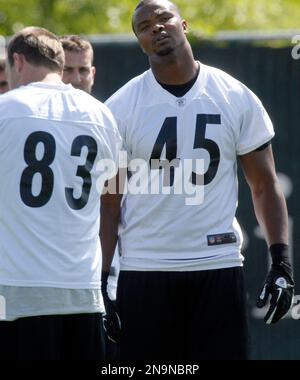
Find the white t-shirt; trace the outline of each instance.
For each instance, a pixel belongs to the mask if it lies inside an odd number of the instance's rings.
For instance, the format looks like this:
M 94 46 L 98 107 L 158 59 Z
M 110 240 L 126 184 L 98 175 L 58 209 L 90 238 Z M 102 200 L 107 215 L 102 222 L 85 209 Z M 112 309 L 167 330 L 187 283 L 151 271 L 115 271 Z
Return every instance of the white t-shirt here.
M 182 194 L 147 194 L 135 194 L 128 192 L 125 197 L 122 209 L 122 223 L 119 242 L 121 253 L 121 269 L 142 270 L 194 270 L 224 268 L 242 265 L 242 256 L 240 252 L 242 243 L 242 232 L 235 217 L 238 191 L 236 170 L 237 166 L 236 157 L 254 150 L 271 139 L 274 135 L 272 123 L 258 98 L 244 85 L 229 75 L 215 68 L 201 64 L 199 76 L 191 89 L 181 98 L 176 97 L 161 87 L 150 70 L 130 81 L 107 100 L 106 104 L 115 116 L 129 160 L 142 159 L 149 163 L 151 159 L 169 160 L 177 159 L 177 166 L 174 171 L 174 182 L 165 182 L 172 189 L 179 177 L 185 162 L 190 158 L 193 166 L 185 177 L 194 181 L 193 189 L 199 191 L 196 200 L 186 192 Z M 148 164 L 148 173 L 162 179 L 165 169 L 154 167 L 150 170 Z M 201 175 L 202 183 L 195 182 L 196 174 Z M 149 190 L 149 174 L 145 186 Z M 196 159 L 204 164 L 197 166 Z
M 1 180 L 0 193 L 0 284 L 9 286 L 62 288 L 69 289 L 99 289 L 101 273 L 101 250 L 99 238 L 101 181 L 103 174 L 98 165 L 101 159 L 110 159 L 117 163 L 121 139 L 112 114 L 104 105 L 91 96 L 80 90 L 76 90 L 70 85 L 55 85 L 39 82 L 20 87 L 0 97 L 0 176 Z

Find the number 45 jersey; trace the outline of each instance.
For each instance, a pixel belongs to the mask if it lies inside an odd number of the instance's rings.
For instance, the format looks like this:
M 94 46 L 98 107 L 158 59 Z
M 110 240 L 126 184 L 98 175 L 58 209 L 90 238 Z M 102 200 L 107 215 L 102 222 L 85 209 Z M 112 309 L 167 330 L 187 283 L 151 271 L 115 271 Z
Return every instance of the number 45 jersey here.
M 91 96 L 80 90 L 76 90 L 70 85 L 56 85 L 37 82 L 15 89 L 0 97 L 0 176 L 1 180 L 0 193 L 0 284 L 9 286 L 48 287 L 75 289 L 99 288 L 101 268 L 101 250 L 98 237 L 99 227 L 100 195 L 103 184 L 101 177 L 104 173 L 100 170 L 99 163 L 101 159 L 110 159 L 117 162 L 121 138 L 111 112 L 101 103 Z
M 274 134 L 273 127 L 269 117 L 258 98 L 243 84 L 220 70 L 201 64 L 198 77 L 192 88 L 180 99 L 164 89 L 156 80 L 151 70 L 131 80 L 111 97 L 106 103 L 116 118 L 128 158 L 131 175 L 122 208 L 122 227 L 120 233 L 120 247 L 122 254 L 122 269 L 142 270 L 194 270 L 222 268 L 242 265 L 242 256 L 240 252 L 242 241 L 241 230 L 235 218 L 238 192 L 236 168 L 238 155 L 243 155 L 254 150 L 270 140 Z

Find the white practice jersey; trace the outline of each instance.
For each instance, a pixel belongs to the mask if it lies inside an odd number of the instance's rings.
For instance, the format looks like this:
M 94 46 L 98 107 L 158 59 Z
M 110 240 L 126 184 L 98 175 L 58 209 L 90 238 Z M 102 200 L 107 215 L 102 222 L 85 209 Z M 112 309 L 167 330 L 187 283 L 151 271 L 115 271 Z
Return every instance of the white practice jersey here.
M 0 285 L 31 287 L 46 287 L 76 289 L 94 289 L 100 287 L 101 265 L 101 249 L 98 235 L 100 220 L 100 194 L 102 190 L 104 172 L 99 169 L 99 160 L 110 159 L 117 163 L 121 140 L 115 121 L 108 108 L 91 96 L 80 90 L 76 90 L 70 85 L 56 85 L 39 82 L 23 86 L 0 97 L 0 174 L 1 181 L 0 194 Z
M 148 194 L 129 190 L 124 200 L 122 210 L 122 227 L 120 233 L 121 269 L 152 270 L 194 270 L 222 268 L 242 265 L 242 256 L 240 252 L 242 243 L 242 233 L 235 216 L 238 196 L 237 175 L 237 155 L 243 155 L 254 150 L 270 140 L 274 135 L 272 123 L 260 101 L 247 87 L 229 75 L 217 69 L 201 64 L 198 77 L 192 88 L 181 98 L 176 97 L 161 87 L 150 70 L 133 79 L 118 91 L 106 102 L 116 119 L 131 166 L 135 171 L 129 181 L 135 181 L 135 186 L 139 183 L 135 175 L 140 170 L 137 165 L 132 163 L 134 159 L 144 159 L 148 164 L 148 176 L 144 188 L 148 189 Z M 186 182 L 188 191 L 175 193 L 174 189 L 169 190 L 169 194 L 151 194 L 149 182 L 158 177 L 163 184 L 161 188 L 173 188 L 180 177 L 180 183 Z M 175 162 L 173 173 L 169 172 L 165 183 L 166 160 Z M 193 199 L 190 185 L 195 192 Z M 191 166 L 184 164 L 192 161 Z M 151 160 L 157 160 L 153 166 Z

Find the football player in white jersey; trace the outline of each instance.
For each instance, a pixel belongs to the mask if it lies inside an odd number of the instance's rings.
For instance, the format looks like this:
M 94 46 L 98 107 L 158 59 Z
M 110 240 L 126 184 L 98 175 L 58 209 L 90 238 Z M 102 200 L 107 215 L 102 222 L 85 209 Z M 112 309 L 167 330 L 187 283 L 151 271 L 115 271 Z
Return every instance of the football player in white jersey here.
M 0 357 L 11 359 L 103 359 L 105 350 L 102 316 L 104 309 L 100 290 L 101 262 L 101 249 L 99 236 L 100 216 L 100 198 L 106 173 L 102 168 L 103 158 L 117 162 L 121 139 L 114 119 L 108 108 L 88 94 L 62 82 L 62 74 L 64 63 L 64 52 L 58 37 L 43 28 L 28 27 L 16 34 L 9 43 L 7 64 L 9 85 L 12 90 L 0 97 L 0 135 L 1 139 L 0 160 L 0 175 L 2 179 L 0 194 L 1 213 L 0 218 L 0 294 L 6 301 L 6 319 L 0 322 Z
M 117 300 L 122 325 L 121 340 L 121 359 L 165 360 L 236 359 L 247 359 L 247 334 L 241 248 L 242 234 L 235 216 L 237 204 L 237 180 L 236 169 L 238 156 L 251 190 L 256 216 L 263 229 L 274 262 L 265 282 L 258 304 L 262 307 L 271 292 L 273 298 L 265 319 L 267 323 L 274 323 L 286 314 L 292 302 L 293 288 L 292 271 L 288 255 L 288 225 L 286 204 L 276 176 L 270 142 L 274 135 L 272 123 L 258 98 L 245 86 L 224 72 L 196 61 L 187 38 L 187 23 L 181 17 L 176 5 L 166 0 L 145 0 L 138 3 L 133 15 L 132 26 L 140 45 L 149 58 L 150 70 L 128 82 L 106 102 L 116 118 L 127 153 L 132 176 L 129 180 L 121 212 L 122 229 L 120 233 L 121 267 Z M 113 255 L 120 209 L 120 195 L 105 195 L 102 201 L 102 215 L 111 234 L 103 228 L 101 240 L 103 251 L 103 271 L 107 272 Z M 141 191 L 130 191 L 132 177 L 137 185 L 137 160 L 148 163 L 146 174 L 141 180 L 146 186 Z M 201 188 L 194 200 L 188 191 L 177 192 L 181 173 L 194 188 L 195 194 Z M 163 180 L 162 191 L 153 194 L 151 180 Z M 192 160 L 193 166 L 184 170 L 188 160 Z

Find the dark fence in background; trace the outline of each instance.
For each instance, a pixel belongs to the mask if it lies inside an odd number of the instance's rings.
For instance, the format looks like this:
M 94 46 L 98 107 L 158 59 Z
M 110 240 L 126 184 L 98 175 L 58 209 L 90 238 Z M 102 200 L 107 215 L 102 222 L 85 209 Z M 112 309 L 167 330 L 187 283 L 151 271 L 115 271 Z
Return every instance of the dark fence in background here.
M 289 208 L 291 239 L 297 284 L 295 293 L 300 295 L 300 188 L 300 60 L 291 59 L 292 47 L 282 48 L 259 47 L 249 42 L 240 42 L 228 41 L 221 43 L 209 42 L 194 44 L 193 48 L 196 58 L 206 64 L 212 65 L 224 70 L 244 83 L 257 94 L 264 104 L 274 123 L 276 134 L 273 143 L 274 154 L 278 172 L 283 185 Z M 290 316 L 276 325 L 267 326 L 263 323 L 262 316 L 255 307 L 255 300 L 268 268 L 268 257 L 265 243 L 262 238 L 255 219 L 249 191 L 242 174 L 240 177 L 240 192 L 238 214 L 239 220 L 245 232 L 246 237 L 244 247 L 246 279 L 247 282 L 252 354 L 252 359 L 300 359 L 300 318 L 300 310 L 295 306 Z M 133 77 L 141 73 L 148 68 L 148 60 L 134 41 L 122 42 L 93 42 L 95 50 L 95 61 L 97 68 L 97 74 L 94 93 L 100 100 L 105 100 L 117 89 Z M 222 318 L 222 309 L 219 316 Z

